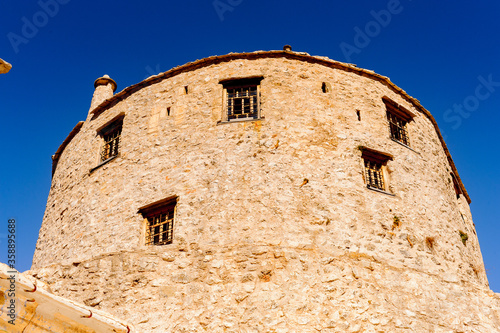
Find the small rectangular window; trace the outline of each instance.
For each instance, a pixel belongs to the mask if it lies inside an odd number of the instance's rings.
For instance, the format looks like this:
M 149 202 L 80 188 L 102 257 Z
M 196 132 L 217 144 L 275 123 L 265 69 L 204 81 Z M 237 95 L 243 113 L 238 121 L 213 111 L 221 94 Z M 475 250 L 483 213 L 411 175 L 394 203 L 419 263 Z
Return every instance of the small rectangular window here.
M 159 245 L 170 244 L 172 243 L 173 233 L 174 209 L 168 209 L 163 212 L 159 212 L 153 215 L 147 217 L 148 223 L 146 231 L 146 245 Z
M 123 121 L 122 117 L 112 122 L 104 128 L 99 131 L 100 136 L 102 137 L 103 141 L 100 154 L 100 162 L 103 162 L 119 154 L 120 146 L 120 138 L 122 129 Z
M 401 143 L 407 146 L 410 146 L 410 140 L 408 132 L 408 123 L 413 119 L 414 115 L 409 111 L 388 98 L 384 96 L 383 100 L 386 106 L 386 110 L 387 118 L 389 123 L 390 133 L 392 139 Z
M 407 129 L 407 121 L 390 112 L 391 111 L 387 111 L 387 116 L 389 123 L 390 127 L 391 137 L 392 138 L 405 144 L 409 146 L 409 139 Z
M 331 84 L 328 82 L 322 82 L 322 86 L 321 89 L 323 93 L 327 93 L 331 91 Z
M 388 188 L 384 170 L 388 160 L 392 160 L 392 156 L 367 148 L 363 147 L 362 152 L 362 157 L 364 162 L 364 166 L 365 182 L 368 188 L 376 189 L 384 191 L 388 191 Z
M 257 86 L 247 86 L 245 87 L 236 87 L 227 89 L 227 116 L 229 121 L 235 119 L 254 118 L 254 119 L 258 118 L 258 97 Z
M 144 216 L 146 225 L 145 228 L 145 245 L 162 245 L 171 244 L 173 240 L 173 230 L 177 197 L 169 197 L 171 198 L 164 199 L 139 209 L 139 212 Z
M 383 178 L 382 164 L 368 159 L 364 159 L 365 170 L 366 182 L 368 186 L 382 190 L 385 190 L 384 177 Z
M 252 119 L 260 119 L 260 83 L 262 76 L 257 78 L 252 78 L 228 80 L 223 81 L 224 93 L 225 112 L 223 119 L 226 121 L 230 121 Z

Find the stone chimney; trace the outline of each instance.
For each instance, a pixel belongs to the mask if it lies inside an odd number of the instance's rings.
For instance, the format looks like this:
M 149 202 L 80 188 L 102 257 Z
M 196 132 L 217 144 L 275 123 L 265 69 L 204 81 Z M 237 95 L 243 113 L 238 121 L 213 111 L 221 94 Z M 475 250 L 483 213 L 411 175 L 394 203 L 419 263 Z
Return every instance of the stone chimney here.
M 95 90 L 93 96 L 90 108 L 90 112 L 96 107 L 106 100 L 112 97 L 117 87 L 116 82 L 107 75 L 105 75 L 97 79 L 94 83 Z

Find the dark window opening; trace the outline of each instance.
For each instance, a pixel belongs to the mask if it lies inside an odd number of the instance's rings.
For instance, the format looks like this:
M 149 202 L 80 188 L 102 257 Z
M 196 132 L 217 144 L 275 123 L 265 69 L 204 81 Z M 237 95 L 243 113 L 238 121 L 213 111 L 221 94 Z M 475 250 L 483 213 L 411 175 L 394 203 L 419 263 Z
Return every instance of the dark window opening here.
M 373 187 L 381 190 L 385 190 L 384 180 L 382 168 L 382 164 L 366 159 L 364 160 L 365 168 L 365 173 L 367 185 L 370 187 Z
M 258 117 L 258 93 L 257 86 L 250 86 L 246 87 L 228 88 L 227 91 L 227 110 L 228 120 L 243 118 L 254 118 L 254 119 Z
M 173 229 L 177 197 L 171 197 L 139 209 L 139 212 L 143 215 L 146 220 L 146 234 L 145 245 L 162 245 L 171 244 L 173 240 Z
M 158 245 L 171 244 L 172 242 L 173 230 L 174 210 L 169 210 L 164 212 L 163 212 L 147 218 L 148 222 L 147 230 L 146 235 L 146 245 Z
M 187 85 L 185 86 L 184 87 L 185 94 L 188 94 L 189 90 Z
M 391 138 L 400 142 L 408 146 L 410 145 L 410 143 L 407 128 L 407 121 L 393 114 L 389 111 L 387 111 L 387 117 L 389 122 L 391 135 Z
M 322 85 L 321 89 L 323 93 L 327 93 L 331 91 L 331 84 L 327 82 L 323 82 Z
M 356 112 L 358 120 L 359 121 L 361 121 L 361 115 L 359 110 L 356 111 Z
M 110 124 L 100 131 L 100 134 L 104 141 L 103 145 L 101 149 L 100 157 L 101 163 L 119 154 L 120 144 L 120 140 L 123 122 L 122 118 L 115 121 Z
M 242 119 L 260 119 L 260 82 L 263 77 L 258 77 L 254 78 L 232 80 L 228 80 L 221 82 L 224 86 L 226 103 L 225 110 L 227 121 L 230 121 Z
M 408 132 L 408 123 L 413 119 L 415 115 L 405 108 L 401 106 L 387 97 L 383 96 L 383 101 L 386 106 L 386 110 L 387 118 L 389 123 L 390 131 L 391 138 L 396 141 L 400 142 L 407 146 L 410 146 L 410 140 Z
M 171 107 L 167 107 L 167 115 L 170 116 L 171 112 Z
M 386 182 L 384 178 L 384 169 L 386 165 L 388 160 L 392 160 L 392 156 L 367 148 L 362 148 L 362 157 L 364 161 L 364 167 L 365 181 L 368 188 L 376 189 L 384 191 L 387 191 L 388 189 Z

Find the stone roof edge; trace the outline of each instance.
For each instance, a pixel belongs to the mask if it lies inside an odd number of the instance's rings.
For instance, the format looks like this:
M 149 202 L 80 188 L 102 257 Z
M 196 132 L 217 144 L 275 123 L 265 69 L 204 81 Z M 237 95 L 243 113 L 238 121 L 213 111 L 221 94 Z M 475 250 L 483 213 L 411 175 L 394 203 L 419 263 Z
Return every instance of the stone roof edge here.
M 77 124 L 73 129 L 68 135 L 61 145 L 59 147 L 52 157 L 52 176 L 54 175 L 58 162 L 60 156 L 66 147 L 71 141 L 73 138 L 80 130 L 84 123 L 84 121 L 81 121 L 77 123 Z
M 173 68 L 165 72 L 150 77 L 138 83 L 128 87 L 103 102 L 99 105 L 91 112 L 94 118 L 107 109 L 117 104 L 117 103 L 143 88 L 179 74 L 211 65 L 234 60 L 241 59 L 276 58 L 285 58 L 314 63 L 350 72 L 376 80 L 386 85 L 395 92 L 399 94 L 409 102 L 413 104 L 417 109 L 428 117 L 435 128 L 444 150 L 450 162 L 451 167 L 458 180 L 461 190 L 470 205 L 471 200 L 459 175 L 450 153 L 443 138 L 436 121 L 430 112 L 422 106 L 418 100 L 412 97 L 403 90 L 390 81 L 388 77 L 375 73 L 374 71 L 360 68 L 353 64 L 345 63 L 333 60 L 326 57 L 318 56 L 312 56 L 304 52 L 282 51 L 254 51 L 256 52 L 238 53 L 231 53 L 219 56 L 212 56 L 184 64 Z

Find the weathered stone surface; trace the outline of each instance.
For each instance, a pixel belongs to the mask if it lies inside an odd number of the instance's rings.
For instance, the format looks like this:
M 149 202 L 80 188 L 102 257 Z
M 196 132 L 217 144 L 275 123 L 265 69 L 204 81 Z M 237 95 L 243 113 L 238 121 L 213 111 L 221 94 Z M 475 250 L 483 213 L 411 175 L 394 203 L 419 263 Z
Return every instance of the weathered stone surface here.
M 60 280 L 61 284 L 50 284 L 53 290 L 58 294 L 110 312 L 114 316 L 132 321 L 140 332 L 181 332 L 189 328 L 196 332 L 205 331 L 224 331 L 227 326 L 244 331 L 252 329 L 259 332 L 271 329 L 292 332 L 368 332 L 374 329 L 387 332 L 497 332 L 500 318 L 500 297 L 483 286 L 465 281 L 449 282 L 441 275 L 426 273 L 423 266 L 416 269 L 393 266 L 386 261 L 378 262 L 357 253 L 317 249 L 312 253 L 308 250 L 286 248 L 291 257 L 283 266 L 280 259 L 266 254 L 259 258 L 258 276 L 267 276 L 268 270 L 263 267 L 283 267 L 274 270 L 268 279 L 256 278 L 252 272 L 241 268 L 233 255 L 234 247 L 220 247 L 213 255 L 222 261 L 221 268 L 180 268 L 174 262 L 162 261 L 156 266 L 144 271 L 138 265 L 112 275 L 88 272 L 102 258 L 90 259 L 69 274 L 70 267 L 61 270 L 56 265 L 29 272 L 48 282 L 54 275 L 68 276 Z M 122 261 L 135 262 L 146 254 L 138 251 L 119 255 Z M 308 257 L 309 270 L 303 271 L 300 257 Z M 198 254 L 188 251 L 186 256 L 195 262 Z M 328 265 L 321 261 L 326 257 L 332 258 Z M 71 285 L 71 281 L 81 281 L 78 286 Z M 354 277 L 352 272 L 357 272 L 358 278 Z M 251 252 L 252 244 L 246 247 Z
M 252 57 L 207 63 L 148 84 L 115 103 L 110 96 L 93 105 L 87 120 L 61 153 L 54 176 L 31 273 L 50 284 L 56 293 L 84 302 L 128 320 L 145 332 L 415 332 L 495 332 L 499 330 L 499 296 L 489 291 L 477 237 L 465 196 L 456 197 L 450 174 L 453 170 L 431 119 L 404 94 L 373 76 L 356 72 L 349 66 L 327 66 L 304 59 L 266 56 L 265 51 Z M 223 124 L 222 79 L 261 76 L 261 120 Z M 144 246 L 145 221 L 137 209 L 172 195 L 179 196 L 176 210 L 173 245 Z M 387 166 L 390 195 L 368 189 L 364 182 L 360 145 L 393 155 Z M 391 140 L 383 97 L 387 96 L 416 115 L 409 125 L 411 149 Z M 97 131 L 119 115 L 124 115 L 119 157 L 89 173 L 97 165 L 101 140 Z M 462 242 L 459 229 L 469 235 L 465 246 Z M 322 93 L 322 82 L 328 83 L 328 92 Z M 61 265 L 68 260 L 79 264 Z

